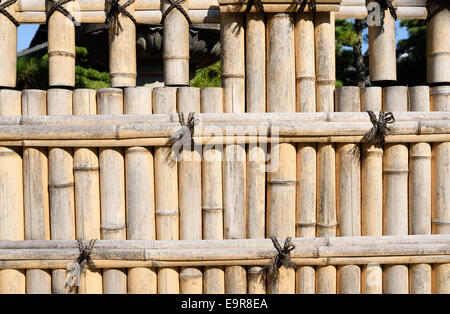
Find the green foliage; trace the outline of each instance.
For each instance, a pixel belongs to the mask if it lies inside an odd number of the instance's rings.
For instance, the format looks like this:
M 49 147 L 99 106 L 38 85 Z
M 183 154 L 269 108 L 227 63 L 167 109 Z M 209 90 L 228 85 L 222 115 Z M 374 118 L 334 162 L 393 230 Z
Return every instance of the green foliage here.
M 217 62 L 210 66 L 203 68 L 197 70 L 195 76 L 190 82 L 190 86 L 195 87 L 221 87 L 221 65 L 219 60 Z

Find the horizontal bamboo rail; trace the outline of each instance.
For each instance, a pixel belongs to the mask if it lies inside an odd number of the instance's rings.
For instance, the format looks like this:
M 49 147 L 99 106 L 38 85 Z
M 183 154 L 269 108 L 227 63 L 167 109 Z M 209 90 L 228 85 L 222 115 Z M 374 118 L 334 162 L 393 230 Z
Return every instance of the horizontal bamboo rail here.
M 231 265 L 264 265 L 277 253 L 269 239 L 236 239 L 234 240 L 179 240 L 175 241 L 119 240 L 98 240 L 91 256 L 98 268 L 190 266 Z M 296 247 L 291 253 L 292 260 L 298 265 L 340 265 L 377 263 L 381 264 L 416 263 L 448 263 L 450 259 L 450 235 L 411 235 L 407 236 L 375 236 L 353 237 L 319 238 L 296 238 L 291 240 Z M 0 269 L 7 268 L 62 268 L 79 255 L 76 241 L 60 240 L 54 240 L 46 241 L 36 240 L 34 241 L 0 241 Z

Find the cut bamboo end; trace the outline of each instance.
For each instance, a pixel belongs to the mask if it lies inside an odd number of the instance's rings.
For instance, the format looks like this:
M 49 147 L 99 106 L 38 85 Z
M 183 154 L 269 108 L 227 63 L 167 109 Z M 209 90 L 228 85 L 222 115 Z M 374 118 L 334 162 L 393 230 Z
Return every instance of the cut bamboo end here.
M 441 86 L 437 86 L 432 88 L 431 91 L 431 110 L 434 111 L 441 111 L 446 112 L 450 111 L 450 85 L 445 85 Z
M 337 292 L 340 294 L 361 294 L 361 270 L 359 266 L 355 265 L 349 265 L 347 266 L 342 266 L 338 267 L 337 274 Z
M 372 263 L 362 266 L 362 290 L 361 290 L 363 294 L 382 294 L 382 270 L 381 266 L 377 263 Z
M 431 294 L 432 290 L 432 269 L 431 265 L 425 264 L 419 264 L 415 265 L 411 265 L 409 274 L 410 278 L 410 283 L 409 294 Z
M 382 107 L 382 88 L 380 87 L 373 86 L 371 87 L 367 87 L 362 89 L 362 96 L 361 100 L 362 102 L 361 107 L 362 111 L 372 111 L 377 112 L 381 111 Z
M 450 74 L 448 70 L 450 63 L 450 10 L 447 8 L 443 8 L 440 12 L 433 16 L 428 23 L 427 28 L 427 79 L 430 84 L 441 84 L 450 82 Z M 437 1 L 430 4 L 430 12 L 432 12 L 438 8 L 440 4 Z

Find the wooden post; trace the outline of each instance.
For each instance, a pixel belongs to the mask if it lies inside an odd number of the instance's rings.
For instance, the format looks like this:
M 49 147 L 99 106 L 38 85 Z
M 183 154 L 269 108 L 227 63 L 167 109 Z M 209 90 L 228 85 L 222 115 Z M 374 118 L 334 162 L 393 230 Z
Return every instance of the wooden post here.
M 25 220 L 25 240 L 50 240 L 49 200 L 48 189 L 48 171 L 47 148 L 34 148 L 28 147 L 23 149 L 24 200 Z M 22 90 L 22 115 L 46 115 L 46 90 Z M 51 275 L 47 270 L 33 269 L 29 269 L 26 273 L 26 289 L 28 294 L 51 294 Z
M 166 86 L 189 86 L 189 24 L 186 18 L 177 8 L 173 8 L 164 20 L 163 45 L 164 75 L 164 82 Z M 189 12 L 189 1 L 185 0 L 179 4 L 186 12 Z M 170 6 L 172 2 L 165 0 L 162 3 L 163 11 L 166 11 Z
M 315 27 L 315 53 L 316 71 L 317 111 L 327 112 L 334 111 L 335 68 L 335 37 L 334 14 L 326 12 L 321 12 L 316 14 Z M 332 237 L 336 236 L 336 205 L 335 178 L 336 174 L 335 167 L 335 149 L 333 144 L 318 143 L 317 148 L 317 190 L 317 236 L 322 237 Z M 324 266 L 316 268 L 316 292 L 320 294 L 331 294 L 336 293 L 336 267 L 332 266 Z
M 408 235 L 408 147 L 406 144 L 386 144 L 383 159 L 383 216 L 383 235 Z M 405 265 L 386 265 L 383 272 L 383 292 L 388 294 L 395 293 L 403 293 L 407 294 L 409 292 L 408 275 L 408 267 Z M 407 111 L 408 107 L 408 102 L 407 87 L 401 86 L 384 87 L 383 94 L 383 107 L 384 111 Z
M 73 21 L 57 10 L 49 17 L 48 24 L 48 49 L 49 71 L 49 86 L 75 86 L 75 26 Z M 73 14 L 74 10 L 74 1 L 69 1 L 69 2 L 61 6 L 70 13 Z
M 19 148 L 0 147 L 0 184 L 3 188 L 0 191 L 0 240 L 12 240 L 17 241 L 24 240 L 24 219 L 23 186 L 22 155 Z M 24 270 L 12 269 L 4 269 L 0 271 L 0 294 L 25 294 L 25 274 Z M 0 116 L 21 116 L 21 92 L 19 91 L 0 89 Z
M 2 45 L 2 52 L 0 55 L 0 69 L 2 69 L 0 76 L 0 87 L 10 87 L 14 88 L 16 85 L 17 57 L 17 26 L 4 15 L 0 13 L 0 34 Z M 9 13 L 13 13 L 15 8 L 18 5 L 16 4 L 10 6 L 6 9 Z M 7 0 L 3 0 L 2 4 Z
M 125 150 L 126 203 L 127 213 L 127 240 L 156 240 L 155 216 L 153 154 L 152 150 L 146 147 L 130 147 Z M 152 114 L 152 89 L 144 87 L 129 87 L 124 90 L 124 114 Z M 128 269 L 128 293 L 149 293 L 153 294 L 157 293 L 157 278 L 156 269 L 152 268 L 137 267 Z
M 362 153 L 362 163 L 361 174 L 362 178 L 361 201 L 361 234 L 364 236 L 382 236 L 382 230 L 383 194 L 383 178 L 382 165 L 383 151 L 380 147 L 361 145 Z M 377 262 L 362 266 L 362 293 L 367 294 L 382 294 L 382 268 Z M 382 89 L 379 87 L 368 87 L 363 89 L 362 108 L 363 111 L 373 111 L 377 114 L 382 108 Z
M 181 159 L 178 170 L 179 186 L 180 227 L 180 240 L 202 240 L 202 191 L 201 183 L 202 179 L 201 168 L 201 146 L 197 147 L 191 147 L 191 152 L 187 149 L 183 149 L 180 154 Z M 179 87 L 177 95 L 178 112 L 183 112 L 186 120 L 190 112 L 200 113 L 200 89 L 192 87 Z M 182 267 L 180 271 L 180 293 L 187 294 L 201 294 L 203 286 L 202 281 L 202 273 L 200 267 Z
M 436 143 L 432 145 L 432 234 L 450 234 L 450 202 L 448 188 L 450 185 L 450 154 L 450 141 L 443 143 Z M 450 264 L 436 264 L 433 266 L 432 289 L 432 293 L 446 294 L 450 293 Z M 433 87 L 431 95 L 432 111 L 450 111 L 450 86 L 445 86 Z
M 245 52 L 244 43 L 245 39 L 244 28 L 244 14 L 222 13 L 220 15 L 221 54 L 222 80 L 222 86 L 224 89 L 224 104 L 225 112 L 245 112 Z
M 125 193 L 124 161 L 123 148 L 99 148 L 100 183 L 101 209 L 101 227 L 102 239 L 109 240 L 126 240 L 126 224 Z M 98 114 L 123 114 L 123 94 L 121 89 L 109 88 L 97 90 L 97 102 Z M 127 293 L 127 274 L 126 269 L 105 269 L 103 272 L 103 289 L 105 294 L 114 294 Z
M 246 15 L 246 52 L 247 112 L 266 112 L 266 58 L 265 54 L 266 50 L 266 34 L 265 17 L 263 13 L 250 13 Z M 266 153 L 262 147 L 253 143 L 248 149 L 247 164 L 247 175 L 248 179 L 247 184 L 248 220 L 248 238 L 265 238 L 265 190 L 266 174 L 265 169 Z M 248 293 L 253 294 L 260 294 L 266 292 L 266 286 L 261 277 L 261 267 L 251 267 L 248 271 Z
M 316 112 L 316 107 L 315 78 L 316 78 L 315 67 L 314 34 L 314 22 L 312 13 L 297 13 L 295 25 L 296 78 L 296 112 Z M 297 222 L 296 235 L 299 237 L 315 237 L 316 217 L 316 143 L 301 143 L 297 145 Z M 311 294 L 315 293 L 315 268 L 310 266 L 302 266 L 297 269 L 296 276 L 296 293 Z
M 136 62 L 136 27 L 131 19 L 123 14 L 119 13 L 117 17 L 121 27 L 117 34 L 115 29 L 110 27 L 109 32 L 109 66 L 111 85 L 113 87 L 119 87 L 136 86 L 136 80 L 137 67 Z M 135 3 L 134 2 L 125 8 L 133 17 L 135 14 Z M 118 5 L 124 5 L 128 0 L 120 0 Z
M 297 13 L 295 25 L 295 41 L 296 63 L 296 104 L 298 112 L 316 112 L 316 104 L 315 81 L 316 77 L 315 68 L 314 35 L 314 22 L 312 13 Z
M 268 73 L 267 77 L 268 95 L 268 112 L 296 112 L 295 83 L 295 61 L 293 17 L 287 14 L 280 13 L 268 15 L 267 27 L 268 31 Z M 266 236 L 285 237 L 295 237 L 295 222 L 296 214 L 295 210 L 296 200 L 296 150 L 295 145 L 289 143 L 271 144 L 271 162 L 278 161 L 278 167 L 269 172 L 267 178 L 267 213 Z M 268 277 L 268 293 L 295 293 L 295 270 L 280 268 L 279 279 Z
M 431 18 L 427 25 L 427 79 L 429 84 L 437 84 L 450 83 L 450 71 L 448 70 L 450 66 L 450 10 L 445 8 Z M 443 6 L 443 3 L 439 4 L 439 1 L 430 1 L 429 15 L 430 14 L 435 11 L 439 6 Z
M 168 154 L 170 154 L 170 147 L 156 147 L 154 156 L 155 168 L 155 205 L 157 240 L 179 240 L 179 218 L 178 195 L 177 162 L 173 166 L 167 159 Z M 158 87 L 153 90 L 153 112 L 156 114 L 163 113 L 167 114 L 176 112 L 176 95 L 177 89 L 172 87 Z M 162 294 L 171 293 L 179 293 L 179 267 L 165 267 L 163 268 L 158 268 L 158 293 Z
M 49 168 L 49 183 L 50 227 L 52 240 L 75 240 L 74 186 L 73 165 L 73 150 L 69 148 L 49 148 L 48 156 Z M 63 89 L 49 89 L 47 93 L 47 115 L 72 115 L 72 108 L 73 94 L 71 90 Z M 68 293 L 77 291 L 65 286 L 66 276 L 66 269 L 52 270 L 52 293 Z
M 81 239 L 87 241 L 101 238 L 100 227 L 100 190 L 98 152 L 98 148 L 75 148 L 74 153 L 74 171 L 75 193 L 75 209 L 76 231 L 77 239 Z M 96 91 L 89 89 L 76 89 L 73 94 L 73 115 L 97 115 L 97 110 Z M 81 279 L 78 293 L 83 294 L 99 294 L 103 293 L 102 273 L 100 269 L 95 270 L 87 268 Z
M 337 211 L 339 214 L 339 226 L 338 230 L 339 236 L 361 236 L 361 199 L 360 148 L 358 144 L 337 144 L 336 165 L 337 163 Z M 337 274 L 338 293 L 343 294 L 359 294 L 361 291 L 361 271 L 359 265 L 347 265 L 345 266 L 339 266 Z M 360 89 L 356 86 L 349 86 L 337 89 L 337 99 L 336 103 L 338 112 L 360 112 Z
M 389 10 L 385 10 L 384 15 L 384 19 L 381 20 L 382 25 L 378 26 L 369 26 L 369 69 L 371 82 L 388 81 L 394 81 L 397 79 L 396 66 L 396 56 L 395 33 L 395 22 Z M 375 0 L 371 0 L 370 2 L 376 2 Z
M 203 222 L 203 239 L 223 239 L 223 209 L 222 186 L 222 147 L 218 145 L 214 146 L 204 146 L 202 165 L 202 200 Z M 203 290 L 204 294 L 222 294 L 225 292 L 224 267 L 204 267 Z M 223 113 L 223 89 L 211 87 L 201 89 L 201 112 L 206 113 L 210 112 Z

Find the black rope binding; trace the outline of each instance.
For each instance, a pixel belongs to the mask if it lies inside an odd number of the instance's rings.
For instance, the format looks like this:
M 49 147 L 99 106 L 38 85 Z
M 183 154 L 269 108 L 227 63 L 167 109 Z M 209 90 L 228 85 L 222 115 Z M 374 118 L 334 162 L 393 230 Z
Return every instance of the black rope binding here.
M 46 23 L 47 23 L 54 12 L 57 11 L 61 13 L 72 21 L 75 25 L 79 25 L 73 16 L 67 9 L 63 7 L 63 5 L 74 0 L 47 0 L 49 5 L 49 7 L 48 11 L 46 15 Z
M 308 0 L 295 0 L 295 3 L 299 5 L 300 5 L 298 12 L 300 13 L 304 12 L 304 8 L 305 10 L 307 3 L 310 8 L 311 8 L 311 13 L 312 11 L 313 15 L 316 15 L 316 0 L 309 0 L 309 3 Z
M 9 0 L 1 4 L 0 5 L 0 14 L 4 15 L 5 16 L 17 27 L 20 25 L 16 19 L 6 10 L 6 8 L 16 3 L 18 1 L 16 0 Z
M 277 255 L 272 258 L 269 263 L 262 268 L 260 272 L 262 275 L 261 280 L 265 280 L 269 275 L 269 278 L 274 278 L 274 279 L 278 278 L 279 272 L 279 268 L 283 265 L 286 269 L 291 268 L 295 268 L 296 264 L 292 261 L 290 256 L 290 252 L 296 248 L 291 241 L 291 237 L 287 237 L 284 244 L 283 249 L 275 237 L 270 237 L 274 246 L 277 251 Z
M 84 246 L 82 240 L 78 239 L 77 241 L 80 254 L 79 255 L 76 260 L 72 262 L 68 265 L 66 269 L 70 272 L 66 279 L 66 286 L 69 287 L 79 286 L 80 282 L 81 273 L 85 270 L 86 264 L 93 269 L 97 269 L 91 258 L 91 254 L 96 241 L 96 239 L 91 239 L 88 245 Z
M 168 0 L 168 1 L 170 4 L 170 6 L 163 12 L 161 20 L 161 24 L 163 24 L 168 14 L 174 9 L 176 9 L 180 11 L 188 22 L 189 26 L 193 25 L 192 24 L 191 20 L 188 14 L 185 10 L 181 5 L 185 0 Z
M 182 128 L 172 133 L 167 143 L 170 147 L 170 150 L 167 156 L 167 159 L 172 166 L 176 161 L 179 161 L 181 159 L 180 154 L 180 150 L 182 150 L 185 145 L 189 145 L 188 147 L 192 150 L 194 147 L 193 135 L 195 126 L 200 121 L 194 117 L 194 112 L 190 112 L 187 119 L 187 122 L 185 121 L 183 112 L 178 113 L 179 121 L 181 127 Z
M 380 5 L 381 11 L 381 16 L 382 22 L 384 25 L 385 10 L 389 9 L 389 11 L 394 20 L 397 20 L 396 8 L 394 6 L 392 2 L 394 0 L 377 0 L 378 4 Z
M 261 0 L 248 0 L 247 5 L 245 11 L 245 13 L 249 13 L 251 10 L 251 9 L 253 6 L 262 13 L 264 13 L 264 9 L 263 4 Z M 243 5 L 245 4 L 245 0 L 241 0 L 241 5 Z
M 135 0 L 129 0 L 123 5 L 119 5 L 119 0 L 106 0 L 109 8 L 106 18 L 105 23 L 112 32 L 113 36 L 118 35 L 123 28 L 122 27 L 119 20 L 118 15 L 121 14 L 129 18 L 135 25 L 138 24 L 135 18 L 127 11 L 127 7 L 135 2 Z
M 440 12 L 446 9 L 450 11 L 450 1 L 446 0 L 427 0 L 426 7 L 427 7 L 428 15 L 426 21 L 427 23 L 436 15 Z M 431 11 L 431 5 L 436 3 L 437 7 L 435 10 Z
M 392 112 L 386 112 L 380 111 L 379 114 L 378 121 L 375 114 L 375 113 L 371 111 L 367 111 L 368 115 L 369 113 L 370 120 L 373 125 L 370 131 L 363 136 L 361 142 L 366 143 L 370 146 L 374 145 L 376 147 L 384 149 L 385 137 L 391 129 L 388 125 L 395 122 L 394 116 Z

